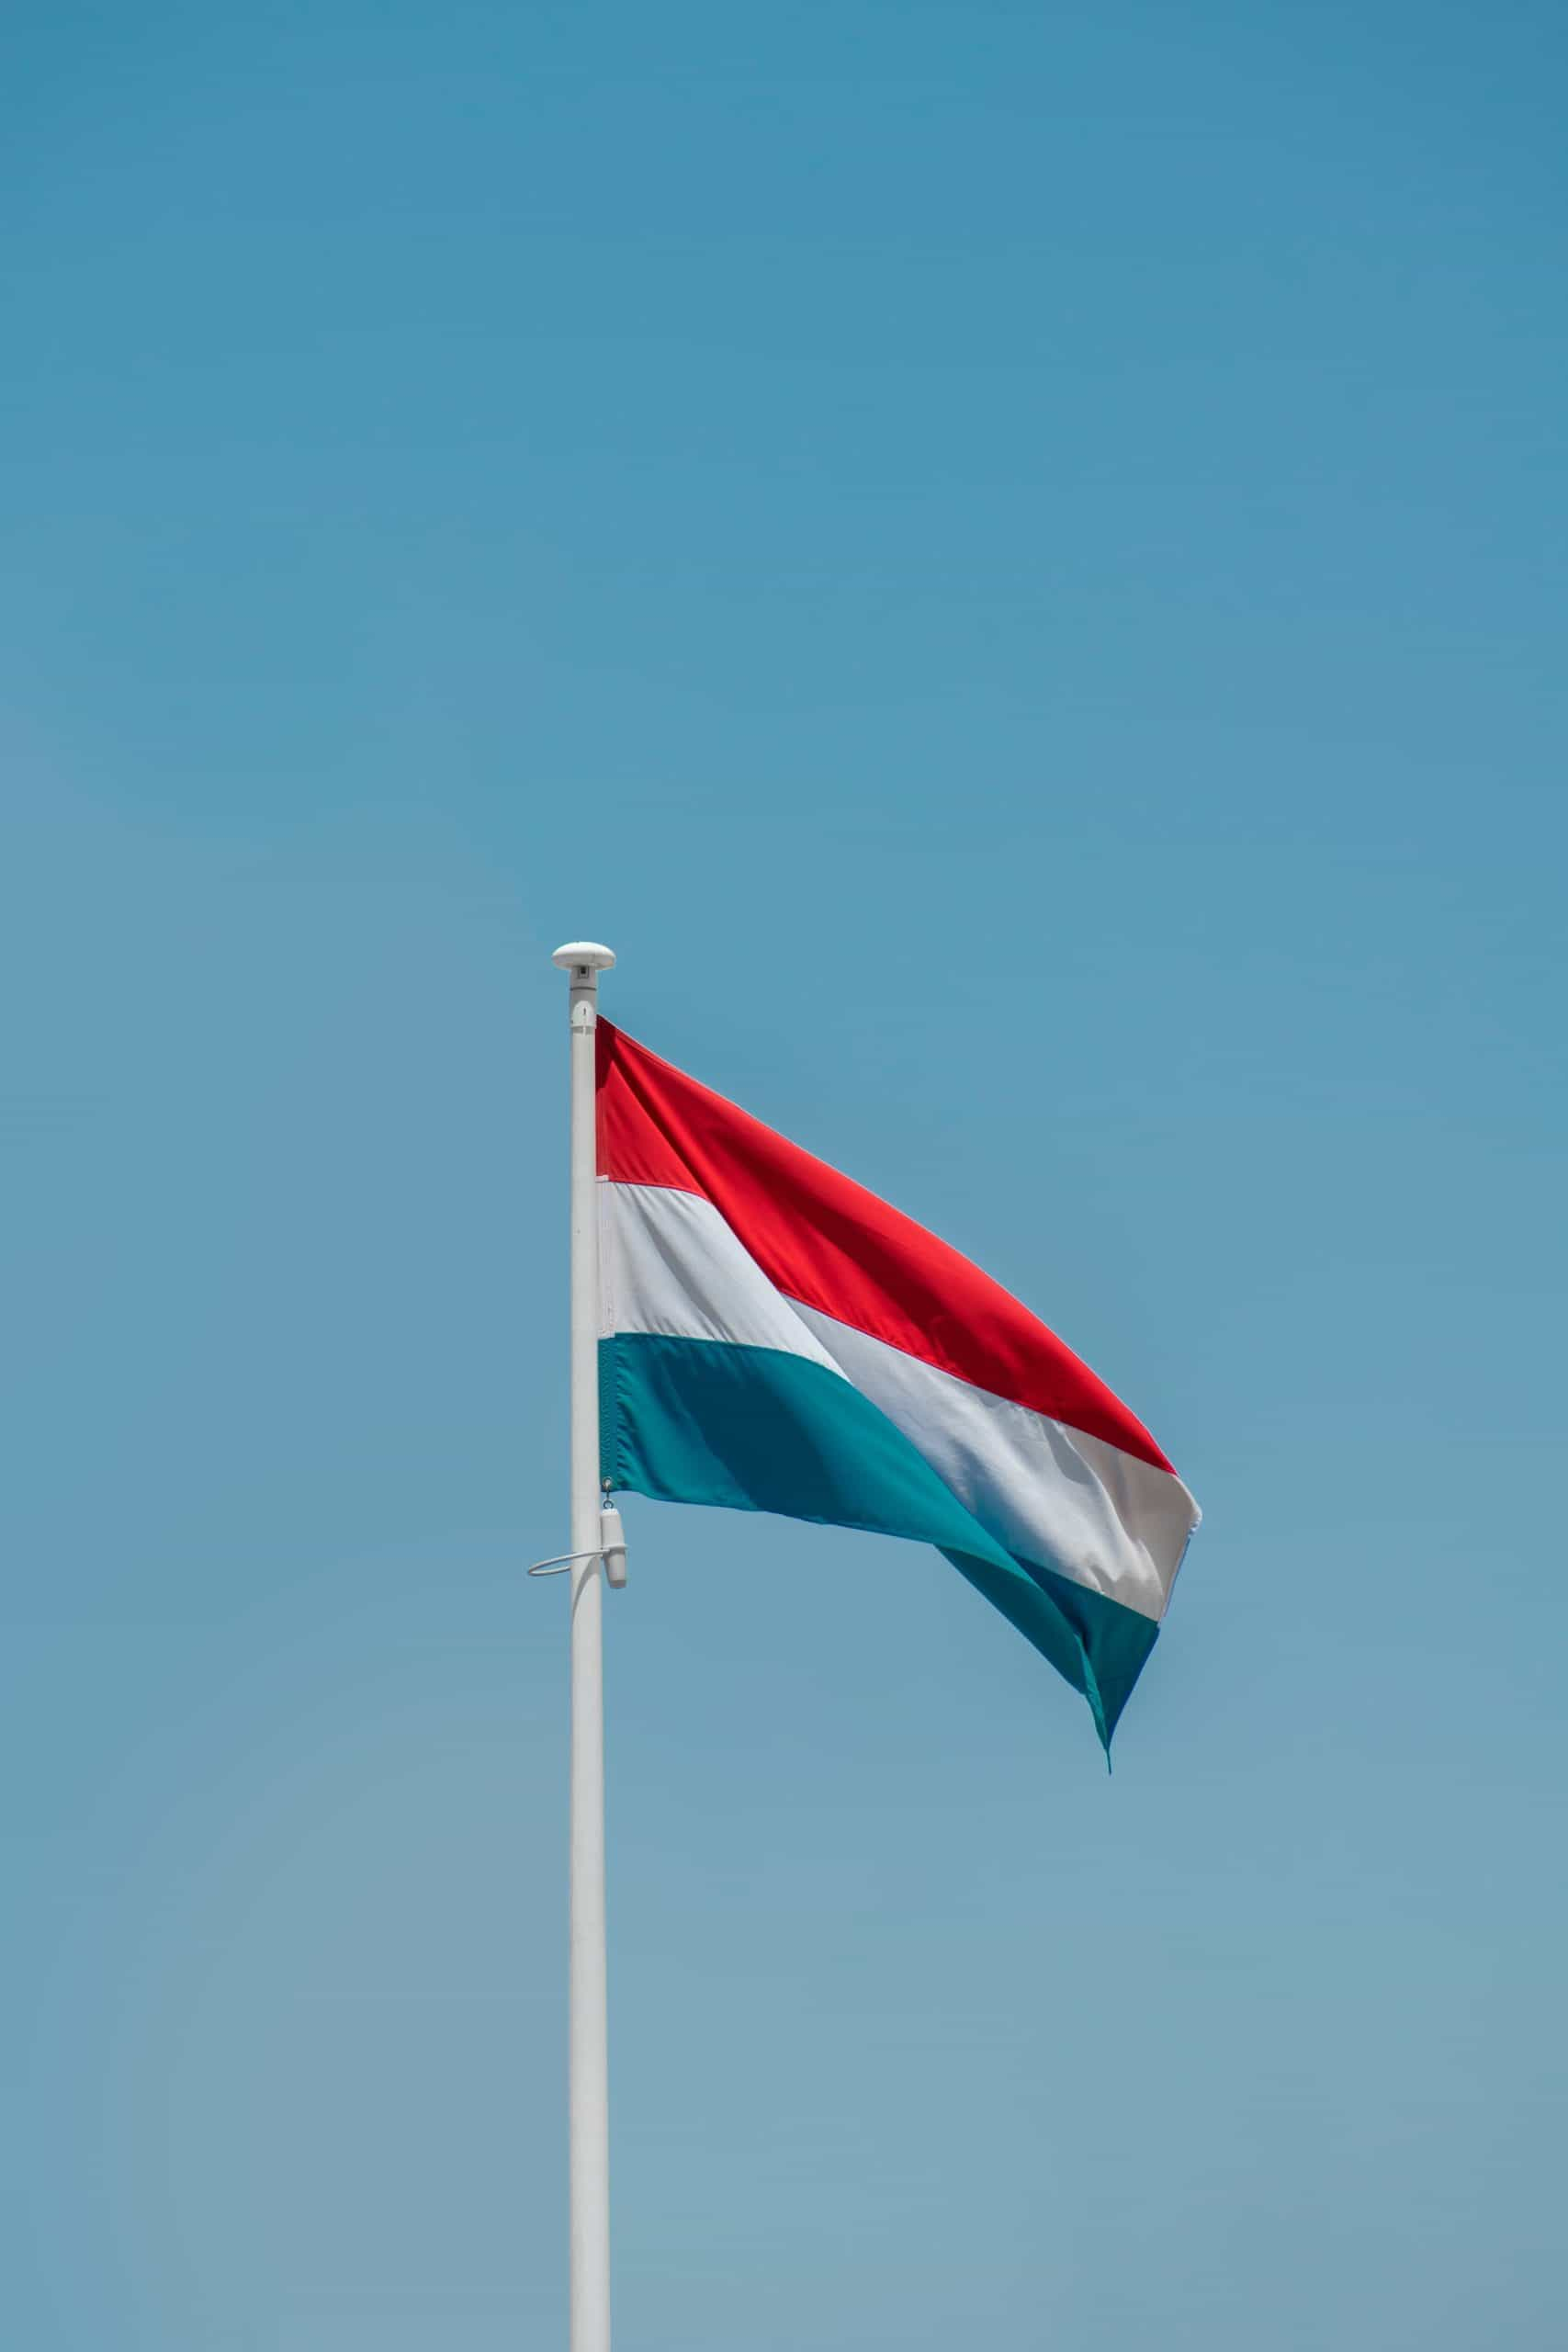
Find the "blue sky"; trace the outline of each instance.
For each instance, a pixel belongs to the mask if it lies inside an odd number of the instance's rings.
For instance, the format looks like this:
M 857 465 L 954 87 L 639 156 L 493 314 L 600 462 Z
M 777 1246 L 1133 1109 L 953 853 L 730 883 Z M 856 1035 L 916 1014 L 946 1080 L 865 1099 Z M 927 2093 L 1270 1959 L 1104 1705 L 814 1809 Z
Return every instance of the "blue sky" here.
M 608 1618 L 617 2341 L 640 2352 L 936 2352 L 968 2344 L 1215 2352 L 1535 2352 L 1562 2336 L 1562 1383 L 1565 369 L 1562 20 L 1547 8 L 889 6 L 85 7 L 67 0 L 13 28 L 0 233 L 10 294 L 4 629 L 6 1428 L 3 1590 L 6 2339 L 47 2352 L 484 2352 L 564 2341 L 564 1611 L 522 1567 L 564 1541 L 564 936 L 603 935 L 621 952 L 605 1005 L 629 1030 L 966 1248 L 1059 1328 L 1154 1427 L 1208 1514 L 1106 1777 L 1085 1710 L 934 1555 L 866 1537 L 628 1501 L 631 1579 Z

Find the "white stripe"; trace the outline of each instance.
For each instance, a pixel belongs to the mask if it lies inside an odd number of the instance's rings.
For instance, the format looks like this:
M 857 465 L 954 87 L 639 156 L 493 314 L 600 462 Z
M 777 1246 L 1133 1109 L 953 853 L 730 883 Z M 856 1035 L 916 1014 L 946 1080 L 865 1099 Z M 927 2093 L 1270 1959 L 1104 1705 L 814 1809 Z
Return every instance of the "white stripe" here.
M 780 1294 L 710 1203 L 679 1191 L 601 1181 L 601 1334 L 642 1333 L 774 1349 L 807 1359 L 845 1376 L 902 1430 L 975 1517 L 1009 1550 L 1156 1621 L 1162 1615 L 1198 1510 L 1179 1478 L 1109 1443 L 957 1378 Z
M 760 1268 L 714 1206 L 704 1199 L 676 1190 L 600 1180 L 601 1337 L 619 1333 L 689 1338 L 775 1350 L 806 1358 L 834 1373 L 840 1368 Z

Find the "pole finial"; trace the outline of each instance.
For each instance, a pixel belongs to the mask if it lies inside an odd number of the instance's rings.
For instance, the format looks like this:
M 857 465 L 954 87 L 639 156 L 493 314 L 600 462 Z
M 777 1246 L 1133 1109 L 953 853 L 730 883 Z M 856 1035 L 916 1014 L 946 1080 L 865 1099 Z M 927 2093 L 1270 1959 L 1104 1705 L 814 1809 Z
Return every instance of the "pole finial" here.
M 614 951 L 604 945 L 592 942 L 578 941 L 566 944 L 553 952 L 552 962 L 564 969 L 587 968 L 598 972 L 613 967 L 616 960 Z

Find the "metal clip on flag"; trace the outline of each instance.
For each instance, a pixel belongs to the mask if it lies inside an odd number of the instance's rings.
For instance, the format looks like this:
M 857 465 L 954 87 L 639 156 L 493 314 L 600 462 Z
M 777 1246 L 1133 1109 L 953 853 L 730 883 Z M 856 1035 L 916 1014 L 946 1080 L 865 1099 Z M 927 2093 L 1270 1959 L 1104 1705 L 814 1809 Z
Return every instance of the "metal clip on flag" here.
M 626 1563 L 625 1536 L 619 1511 L 612 1507 L 605 1507 L 600 1513 L 601 1544 L 591 1551 L 560 1555 L 531 1565 L 526 1572 L 530 1577 L 542 1577 L 564 1573 L 580 1560 L 603 1559 L 607 1580 L 612 1589 L 623 1589 L 626 1581 Z

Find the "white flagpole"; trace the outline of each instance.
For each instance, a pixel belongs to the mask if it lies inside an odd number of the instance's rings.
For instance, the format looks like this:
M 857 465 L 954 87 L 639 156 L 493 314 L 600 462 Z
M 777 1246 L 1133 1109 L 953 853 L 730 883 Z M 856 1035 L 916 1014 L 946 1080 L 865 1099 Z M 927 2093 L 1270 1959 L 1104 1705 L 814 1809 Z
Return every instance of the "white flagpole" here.
M 598 974 L 615 963 L 611 950 L 592 943 L 573 943 L 556 950 L 553 961 L 570 972 L 570 1536 L 571 1678 L 570 1816 L 570 2036 L 569 2077 L 570 2352 L 610 2352 L 607 2030 L 602 1621 L 604 1563 L 601 1555 L 598 1382 L 598 1244 L 595 1136 L 595 1064 Z

